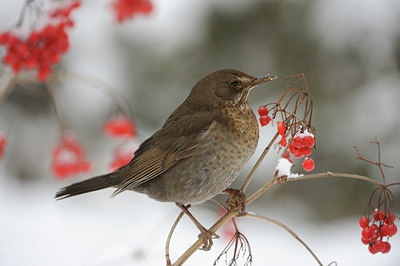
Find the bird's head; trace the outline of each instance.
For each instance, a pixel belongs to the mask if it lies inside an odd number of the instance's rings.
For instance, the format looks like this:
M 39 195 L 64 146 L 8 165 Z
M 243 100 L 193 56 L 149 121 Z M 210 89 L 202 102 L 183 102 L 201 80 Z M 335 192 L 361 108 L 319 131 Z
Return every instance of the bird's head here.
M 248 104 L 248 96 L 251 89 L 259 85 L 277 78 L 276 76 L 268 74 L 257 78 L 239 71 L 230 69 L 224 69 L 211 73 L 199 81 L 192 90 L 188 98 L 192 104 L 202 106 L 212 107 L 233 106 Z

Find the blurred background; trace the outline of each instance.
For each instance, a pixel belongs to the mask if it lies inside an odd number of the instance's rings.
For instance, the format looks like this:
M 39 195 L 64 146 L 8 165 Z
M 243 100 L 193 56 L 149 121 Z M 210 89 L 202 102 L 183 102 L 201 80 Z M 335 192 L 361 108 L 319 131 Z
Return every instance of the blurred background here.
M 237 69 L 255 76 L 270 73 L 280 78 L 252 91 L 250 103 L 254 110 L 267 103 L 277 101 L 285 89 L 284 77 L 289 74 L 305 73 L 314 102 L 314 125 L 316 129 L 317 146 L 312 156 L 316 163 L 315 172 L 341 172 L 365 175 L 382 181 L 377 167 L 355 159 L 354 144 L 368 158 L 375 161 L 378 157 L 376 145 L 369 142 L 380 140 L 382 161 L 395 168 L 384 168 L 388 182 L 399 182 L 400 78 L 400 1 L 369 0 L 281 1 L 241 0 L 222 1 L 153 0 L 154 10 L 148 17 L 139 15 L 122 24 L 115 23 L 110 12 L 110 1 L 88 1 L 74 14 L 75 26 L 70 35 L 71 45 L 59 68 L 101 80 L 109 84 L 129 100 L 141 142 L 159 129 L 170 113 L 184 100 L 195 83 L 210 72 L 225 68 Z M 156 202 L 136 193 L 124 193 L 110 200 L 111 189 L 60 201 L 53 200 L 54 193 L 60 188 L 93 175 L 106 172 L 112 157 L 113 141 L 103 135 L 100 127 L 116 110 L 110 99 L 89 86 L 67 79 L 60 89 L 62 107 L 94 166 L 92 173 L 57 181 L 50 172 L 51 151 L 58 140 L 60 132 L 49 97 L 43 88 L 16 88 L 0 106 L 0 128 L 7 133 L 9 142 L 0 166 L 0 265 L 164 265 L 164 245 L 168 231 L 179 211 L 174 204 Z M 374 186 L 364 182 L 331 178 L 284 184 L 275 187 L 249 206 L 248 210 L 279 220 L 294 230 L 311 248 L 325 265 L 332 261 L 342 265 L 399 265 L 400 236 L 391 238 L 392 251 L 388 254 L 371 255 L 362 243 L 358 220 L 363 214 Z M 239 227 L 251 243 L 254 265 L 317 265 L 307 250 L 282 229 L 267 223 L 244 218 L 239 220 Z M 197 229 L 185 218 L 178 227 L 171 244 L 172 259 L 177 258 L 197 237 Z M 272 177 L 277 160 L 277 150 L 272 150 L 260 167 L 247 193 L 254 192 Z M 23 1 L 1 1 L 0 33 L 15 26 Z M 260 129 L 260 142 L 256 153 L 233 187 L 239 187 L 274 133 L 275 127 L 268 126 Z M 223 236 L 210 252 L 198 251 L 186 265 L 211 265 L 228 240 Z M 193 213 L 207 228 L 218 218 L 215 203 L 208 202 L 193 207 Z M 396 201 L 393 211 L 399 217 L 400 207 L 399 187 L 391 187 Z M 301 172 L 301 167 L 295 166 L 293 172 Z M 225 265 L 223 258 L 218 265 Z

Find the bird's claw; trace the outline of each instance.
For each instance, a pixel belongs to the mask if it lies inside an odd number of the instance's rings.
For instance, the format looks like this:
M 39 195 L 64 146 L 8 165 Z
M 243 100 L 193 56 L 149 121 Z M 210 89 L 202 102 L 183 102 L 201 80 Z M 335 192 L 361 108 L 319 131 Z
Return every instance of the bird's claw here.
M 209 231 L 209 230 L 203 229 L 205 230 L 201 232 L 198 237 L 203 240 L 203 244 L 201 248 L 200 246 L 200 250 L 209 251 L 211 248 L 213 244 L 213 240 L 211 239 L 216 239 L 221 238 L 215 233 Z
M 246 207 L 246 197 L 244 193 L 240 190 L 234 189 L 226 189 L 224 192 L 228 194 L 229 196 L 225 204 L 226 204 L 226 209 L 229 211 L 239 211 L 239 216 L 243 215 L 245 211 Z

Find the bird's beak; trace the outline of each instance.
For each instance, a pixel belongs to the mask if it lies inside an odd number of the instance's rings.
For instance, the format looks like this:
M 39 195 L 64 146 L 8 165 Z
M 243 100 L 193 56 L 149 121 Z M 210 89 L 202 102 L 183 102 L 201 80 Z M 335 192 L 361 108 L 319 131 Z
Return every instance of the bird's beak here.
M 277 79 L 277 76 L 269 74 L 265 75 L 263 75 L 257 78 L 251 82 L 250 83 L 251 88 L 253 88 L 259 85 L 272 80 Z

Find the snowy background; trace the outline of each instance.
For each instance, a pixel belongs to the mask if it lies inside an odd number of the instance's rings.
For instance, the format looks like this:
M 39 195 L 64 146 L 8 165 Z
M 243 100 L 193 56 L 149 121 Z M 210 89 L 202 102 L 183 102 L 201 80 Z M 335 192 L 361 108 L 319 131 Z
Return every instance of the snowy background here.
M 284 75 L 302 72 L 306 74 L 315 103 L 314 120 L 317 131 L 317 149 L 313 154 L 317 171 L 350 172 L 381 178 L 376 168 L 356 160 L 352 145 L 357 145 L 365 156 L 376 160 L 376 147 L 368 143 L 377 137 L 381 140 L 383 161 L 396 168 L 384 170 L 389 182 L 399 182 L 399 169 L 400 91 L 400 2 L 380 0 L 272 1 L 153 0 L 155 11 L 149 16 L 139 16 L 121 25 L 114 23 L 109 7 L 109 1 L 87 1 L 74 14 L 76 26 L 71 33 L 71 48 L 64 58 L 62 68 L 102 79 L 124 94 L 131 104 L 141 141 L 153 133 L 184 99 L 195 82 L 208 73 L 221 68 L 235 68 L 256 76 L 267 73 L 276 74 L 281 78 L 252 92 L 250 101 L 253 108 L 277 99 L 284 88 L 283 79 Z M 118 265 L 164 265 L 164 246 L 168 231 L 179 211 L 173 204 L 155 202 L 138 193 L 124 193 L 110 200 L 111 189 L 61 201 L 52 200 L 59 188 L 89 176 L 85 175 L 61 181 L 53 179 L 49 170 L 51 149 L 57 143 L 59 131 L 49 99 L 43 92 L 34 93 L 16 90 L 0 107 L 0 125 L 8 125 L 9 144 L 0 165 L 0 266 L 63 265 L 101 266 Z M 311 248 L 325 265 L 334 260 L 340 265 L 399 265 L 400 238 L 397 234 L 391 241 L 392 251 L 388 254 L 371 255 L 360 241 L 361 233 L 358 223 L 373 187 L 362 182 L 330 179 L 287 184 L 275 187 L 247 209 L 281 221 L 292 228 Z M 114 143 L 102 135 L 101 124 L 112 114 L 113 108 L 109 99 L 91 88 L 75 82 L 68 82 L 62 89 L 62 106 L 76 130 L 90 160 L 96 165 L 92 175 L 107 172 Z M 246 218 L 239 221 L 240 230 L 250 239 L 254 265 L 317 265 L 311 255 L 287 233 L 274 225 Z M 172 238 L 171 253 L 173 261 L 196 239 L 198 231 L 185 217 Z M 0 33 L 16 24 L 22 1 L 0 0 Z M 186 265 L 211 265 L 228 240 L 222 237 L 209 252 L 197 251 Z M 254 191 L 269 179 L 276 164 L 276 154 L 272 152 L 259 170 L 249 191 Z M 193 207 L 193 213 L 207 227 L 218 218 L 215 204 L 207 202 Z M 253 165 L 273 132 L 272 126 L 261 129 L 259 148 L 249 166 Z M 399 189 L 393 188 L 397 203 L 394 213 L 399 217 Z M 243 171 L 242 178 L 249 172 L 249 167 Z M 242 184 L 240 179 L 234 186 Z

